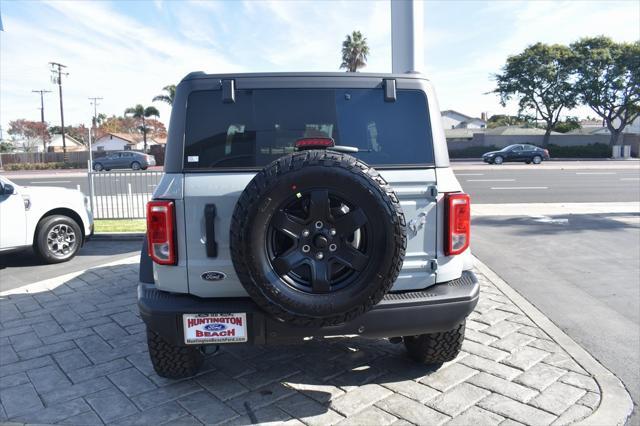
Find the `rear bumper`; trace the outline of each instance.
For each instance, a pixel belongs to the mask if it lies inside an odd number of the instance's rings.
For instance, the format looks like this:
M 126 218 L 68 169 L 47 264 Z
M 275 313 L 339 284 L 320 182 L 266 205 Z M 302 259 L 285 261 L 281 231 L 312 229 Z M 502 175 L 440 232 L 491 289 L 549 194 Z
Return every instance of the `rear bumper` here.
M 153 284 L 140 283 L 138 287 L 138 304 L 141 316 L 147 326 L 174 345 L 185 345 L 182 322 L 182 314 L 193 313 L 247 313 L 248 344 L 283 343 L 294 343 L 308 337 L 347 335 L 358 335 L 371 338 L 406 336 L 443 331 L 451 329 L 464 320 L 475 309 L 479 296 L 479 284 L 474 274 L 466 270 L 459 279 L 433 286 L 423 291 L 387 294 L 383 300 L 370 311 L 350 322 L 337 326 L 314 328 L 298 327 L 277 321 L 263 311 L 249 298 L 203 298 L 182 294 L 174 294 L 157 290 Z

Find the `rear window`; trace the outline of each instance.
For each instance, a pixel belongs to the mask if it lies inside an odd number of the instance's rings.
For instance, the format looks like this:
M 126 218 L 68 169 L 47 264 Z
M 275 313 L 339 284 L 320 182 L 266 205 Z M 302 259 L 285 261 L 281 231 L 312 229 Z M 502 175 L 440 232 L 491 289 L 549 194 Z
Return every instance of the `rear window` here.
M 357 147 L 360 151 L 353 155 L 373 166 L 433 165 L 433 150 L 426 98 L 423 92 L 411 90 L 398 90 L 396 102 L 385 102 L 382 89 L 260 89 L 256 90 L 236 90 L 234 103 L 222 103 L 221 91 L 197 91 L 190 94 L 187 106 L 184 169 L 241 168 L 259 168 L 286 154 L 294 152 L 294 144 L 299 138 L 314 137 L 332 137 L 337 145 Z

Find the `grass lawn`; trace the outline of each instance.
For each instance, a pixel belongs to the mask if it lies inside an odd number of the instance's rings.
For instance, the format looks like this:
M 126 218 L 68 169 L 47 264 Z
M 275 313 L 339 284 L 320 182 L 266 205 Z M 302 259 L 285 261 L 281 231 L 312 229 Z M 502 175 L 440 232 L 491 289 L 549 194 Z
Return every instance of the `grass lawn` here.
M 117 232 L 146 232 L 146 221 L 143 219 L 123 219 L 119 220 L 103 219 L 96 219 L 94 222 L 94 233 Z

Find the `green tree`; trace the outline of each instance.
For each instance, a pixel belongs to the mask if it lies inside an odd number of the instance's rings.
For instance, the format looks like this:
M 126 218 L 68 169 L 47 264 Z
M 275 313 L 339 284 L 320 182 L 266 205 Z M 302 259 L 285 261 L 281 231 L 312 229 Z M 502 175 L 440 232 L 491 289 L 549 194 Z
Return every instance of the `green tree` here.
M 534 118 L 524 115 L 515 115 L 517 116 L 509 115 L 497 114 L 490 117 L 487 122 L 487 128 L 495 128 L 505 126 L 535 127 L 535 122 Z
M 139 130 L 143 133 L 144 148 L 144 152 L 147 152 L 147 134 L 148 130 L 145 119 L 152 117 L 159 117 L 159 111 L 155 107 L 151 106 L 145 107 L 139 103 L 135 107 L 127 108 L 125 111 L 125 116 L 130 117 L 140 122 Z
M 347 35 L 342 44 L 342 62 L 340 66 L 341 69 L 345 69 L 349 72 L 357 72 L 359 68 L 362 68 L 366 66 L 367 57 L 369 53 L 369 49 L 366 38 L 362 34 L 360 31 L 353 31 L 351 35 Z
M 502 73 L 493 76 L 498 86 L 491 92 L 498 94 L 502 105 L 506 106 L 507 102 L 513 99 L 518 99 L 519 112 L 534 111 L 545 123 L 544 145 L 548 144 L 551 131 L 558 121 L 563 108 L 571 109 L 576 105 L 576 94 L 572 87 L 570 79 L 571 75 L 571 50 L 566 46 L 556 44 L 552 45 L 537 43 L 528 47 L 521 53 L 507 58 L 506 64 L 502 69 Z
M 167 103 L 170 105 L 172 105 L 175 98 L 176 86 L 177 85 L 168 85 L 162 88 L 162 90 L 166 93 L 159 95 L 155 96 L 152 101 L 154 102 L 159 101 Z
M 566 133 L 576 129 L 580 129 L 581 127 L 578 117 L 566 117 L 564 121 L 560 121 L 553 127 L 553 131 L 560 133 Z
M 580 101 L 591 108 L 598 116 L 602 118 L 611 135 L 610 140 L 610 145 L 615 145 L 625 127 L 636 119 L 640 114 L 640 42 L 628 43 L 617 43 L 607 37 L 600 36 L 581 39 L 570 46 L 573 52 L 573 69 L 576 80 L 575 84 Z
M 14 146 L 11 143 L 7 142 L 0 142 L 0 153 L 9 153 L 13 151 L 14 150 Z

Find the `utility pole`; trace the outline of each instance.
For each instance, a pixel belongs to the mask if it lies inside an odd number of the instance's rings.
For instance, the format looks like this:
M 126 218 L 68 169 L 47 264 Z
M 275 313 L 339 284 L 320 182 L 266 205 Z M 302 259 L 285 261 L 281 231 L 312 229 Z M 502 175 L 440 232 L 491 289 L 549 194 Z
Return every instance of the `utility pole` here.
M 391 27 L 392 49 L 392 73 L 418 73 L 424 71 L 424 6 L 422 1 L 418 0 L 391 0 Z
M 42 134 L 43 150 L 43 155 L 45 159 L 46 157 L 46 140 L 45 136 L 47 131 L 46 128 L 44 114 L 44 105 L 43 98 L 45 93 L 51 93 L 51 91 L 42 89 L 43 90 L 32 90 L 33 93 L 39 93 L 40 95 L 41 105 L 40 109 L 41 113 L 41 122 L 43 126 Z
M 104 99 L 101 97 L 89 97 L 94 108 L 94 113 L 92 125 L 92 128 L 90 132 L 89 145 L 89 153 L 91 168 L 92 166 L 92 151 L 91 142 L 95 140 L 97 133 L 97 107 L 99 103 L 98 101 Z M 93 135 L 90 133 L 93 132 Z
M 70 74 L 62 72 L 62 68 L 66 68 L 66 66 L 62 64 L 54 62 L 50 62 L 51 69 L 52 73 L 52 81 L 58 84 L 59 88 L 60 113 L 61 117 L 62 140 L 63 144 L 63 159 L 65 163 L 68 162 L 68 159 L 66 147 L 65 129 L 64 120 L 63 106 L 62 85 L 62 75 L 67 76 Z

